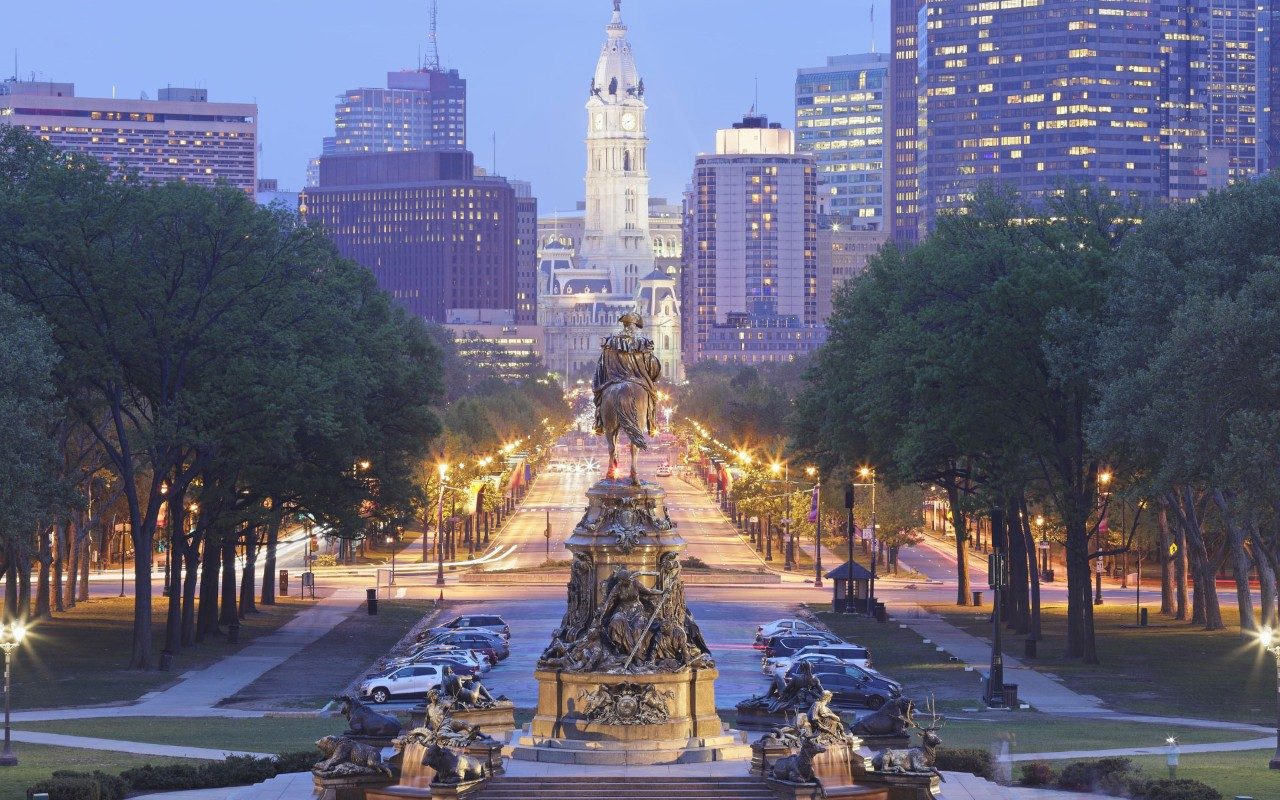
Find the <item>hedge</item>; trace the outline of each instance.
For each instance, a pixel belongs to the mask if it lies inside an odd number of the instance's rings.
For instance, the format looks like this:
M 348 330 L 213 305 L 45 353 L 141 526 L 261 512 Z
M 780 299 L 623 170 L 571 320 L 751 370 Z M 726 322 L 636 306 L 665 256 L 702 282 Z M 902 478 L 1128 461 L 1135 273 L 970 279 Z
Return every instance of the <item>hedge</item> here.
M 97 771 L 86 773 L 62 770 L 28 788 L 26 797 L 30 798 L 37 793 L 49 793 L 49 800 L 122 800 L 131 792 L 191 790 L 255 784 L 281 774 L 308 771 L 319 758 L 314 752 L 292 752 L 271 757 L 229 756 L 223 761 L 197 764 L 147 765 L 126 770 L 117 776 Z

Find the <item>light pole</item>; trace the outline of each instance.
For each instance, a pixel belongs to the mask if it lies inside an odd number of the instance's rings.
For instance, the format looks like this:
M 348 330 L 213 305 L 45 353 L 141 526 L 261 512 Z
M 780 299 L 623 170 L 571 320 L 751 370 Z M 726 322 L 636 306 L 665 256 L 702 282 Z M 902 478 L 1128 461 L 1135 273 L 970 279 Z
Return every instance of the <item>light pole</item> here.
M 445 462 L 438 465 L 439 486 L 437 516 L 436 543 L 437 567 L 437 574 L 436 585 L 443 586 L 445 582 L 443 563 L 444 558 L 443 541 L 443 503 L 445 484 L 448 466 Z
M 795 546 L 793 529 L 791 525 L 791 498 L 789 476 L 789 464 L 774 462 L 771 466 L 771 471 L 776 475 L 781 471 L 784 490 L 785 513 L 782 520 L 783 528 L 783 538 L 785 542 L 784 563 L 784 569 L 790 571 L 795 567 Z
M 868 484 L 871 490 L 871 543 L 870 548 L 871 576 L 869 584 L 869 592 L 867 612 L 869 616 L 874 613 L 875 593 L 875 581 L 877 574 L 878 550 L 878 542 L 876 522 L 876 472 L 874 468 L 864 467 L 859 469 L 859 476 L 865 480 L 869 480 Z
M 21 643 L 26 633 L 22 623 L 5 623 L 0 633 L 0 649 L 3 649 L 5 660 L 5 681 L 4 685 L 5 705 L 5 721 L 4 744 L 3 752 L 0 752 L 0 766 L 15 766 L 18 762 L 16 755 L 12 750 L 11 743 L 10 713 L 11 707 L 11 654 Z
M 1098 481 L 1101 487 L 1100 491 L 1101 499 L 1101 516 L 1095 534 L 1095 548 L 1098 553 L 1102 553 L 1102 535 L 1108 530 L 1107 517 L 1107 508 L 1109 497 L 1108 488 L 1113 475 L 1108 471 L 1103 471 L 1098 476 Z M 1102 584 L 1103 560 L 1101 554 L 1095 560 L 1095 588 L 1094 605 L 1103 605 Z
M 1280 637 L 1269 627 L 1264 627 L 1259 634 L 1259 641 L 1262 647 L 1272 653 L 1275 658 L 1277 679 L 1277 748 L 1269 763 L 1271 769 L 1280 770 Z
M 1005 561 L 1006 529 L 1003 509 L 995 506 L 990 512 L 992 553 L 989 557 L 989 587 L 993 590 L 992 619 L 993 633 L 991 659 L 984 702 L 990 707 L 1004 707 L 1005 703 L 1004 698 L 1001 613 L 1002 599 L 1002 590 L 1005 586 Z
M 387 534 L 386 541 L 391 550 L 391 572 L 389 582 L 390 587 L 395 585 L 396 561 L 396 537 L 391 534 Z
M 813 489 L 813 521 L 815 525 L 815 573 L 814 588 L 823 588 L 822 547 L 821 483 L 816 467 L 811 466 L 806 468 L 806 475 L 812 478 L 816 478 Z
M 125 584 L 125 545 L 126 535 L 131 531 L 131 523 L 127 522 L 123 522 L 116 525 L 116 530 L 120 538 L 119 541 L 121 576 L 121 583 L 119 597 L 126 597 Z
M 847 528 L 848 568 L 845 603 L 846 601 L 845 613 L 853 613 L 852 595 L 853 583 L 854 545 L 854 524 L 855 484 L 851 482 L 847 485 L 845 493 L 845 506 L 847 510 Z

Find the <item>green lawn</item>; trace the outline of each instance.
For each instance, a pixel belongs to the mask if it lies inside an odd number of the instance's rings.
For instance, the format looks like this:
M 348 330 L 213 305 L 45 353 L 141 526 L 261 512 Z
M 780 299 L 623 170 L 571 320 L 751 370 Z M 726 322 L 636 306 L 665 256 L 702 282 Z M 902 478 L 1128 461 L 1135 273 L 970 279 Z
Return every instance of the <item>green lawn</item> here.
M 1042 617 L 1045 638 L 1039 645 L 1040 658 L 1029 663 L 1061 677 L 1067 687 L 1102 698 L 1112 709 L 1133 713 L 1240 721 L 1266 725 L 1275 721 L 1275 663 L 1256 643 L 1242 641 L 1237 629 L 1209 632 L 1153 614 L 1150 628 L 1135 627 L 1133 605 L 1105 605 L 1095 607 L 1098 648 L 1102 664 L 1093 666 L 1059 656 L 1065 641 L 1065 605 L 1045 606 Z M 990 639 L 990 626 L 986 614 L 952 605 L 932 605 L 928 610 L 941 614 L 953 624 L 980 638 Z M 1022 637 L 1005 635 L 1007 653 L 1015 655 L 1022 653 Z
M 1086 720 L 1027 712 L 1005 712 L 994 717 L 975 715 L 974 719 L 957 719 L 957 715 L 949 715 L 941 732 L 946 747 L 986 749 L 1003 739 L 1009 741 L 1013 753 L 1059 752 L 1070 750 L 1098 750 L 1161 746 L 1167 736 L 1176 736 L 1180 743 L 1191 744 L 1258 739 L 1260 734 L 1247 732 L 1100 720 Z
M 1181 755 L 1176 777 L 1195 779 L 1214 787 L 1227 798 L 1246 796 L 1262 800 L 1273 800 L 1280 797 L 1280 771 L 1270 770 L 1267 765 L 1273 750 L 1263 750 Z M 1150 777 L 1168 777 L 1168 770 L 1163 756 L 1142 756 L 1131 759 Z M 1050 762 L 1056 770 L 1071 762 Z M 1014 780 L 1018 779 L 1019 764 L 1014 764 Z
M 262 613 L 252 615 L 241 624 L 239 645 L 229 645 L 220 637 L 182 651 L 172 672 L 127 670 L 132 629 L 133 598 L 101 598 L 79 603 L 75 609 L 31 624 L 24 645 L 15 653 L 13 667 L 13 708 L 27 709 L 98 704 L 135 700 L 145 693 L 166 687 L 185 671 L 206 666 L 252 643 L 258 637 L 272 632 L 316 601 L 280 597 L 276 606 L 259 606 Z M 162 646 L 167 602 L 158 598 L 153 608 L 153 641 L 156 663 Z
M 26 788 L 39 780 L 47 779 L 53 771 L 62 769 L 90 772 L 96 769 L 109 773 L 116 774 L 124 770 L 149 764 L 158 765 L 178 763 L 198 763 L 182 759 L 148 756 L 138 756 L 104 751 L 15 743 L 14 750 L 19 760 L 18 765 L 0 769 L 0 797 L 4 800 L 16 800 L 26 797 Z
M 256 752 L 272 754 L 284 752 L 313 750 L 315 740 L 325 735 L 340 733 L 347 725 L 341 716 L 327 717 L 274 717 L 253 719 L 204 717 L 195 721 L 177 718 L 126 717 L 28 722 L 16 724 L 15 729 L 47 732 L 128 741 Z

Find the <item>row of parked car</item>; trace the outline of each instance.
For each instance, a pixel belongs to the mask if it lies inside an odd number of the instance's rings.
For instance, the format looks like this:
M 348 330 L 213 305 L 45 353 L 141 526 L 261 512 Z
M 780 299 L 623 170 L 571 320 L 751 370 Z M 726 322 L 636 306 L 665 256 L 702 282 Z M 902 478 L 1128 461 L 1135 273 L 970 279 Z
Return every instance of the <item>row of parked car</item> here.
M 772 681 L 781 682 L 791 679 L 804 663 L 818 677 L 823 687 L 833 693 L 832 705 L 839 708 L 862 707 L 876 709 L 902 696 L 902 685 L 873 669 L 871 655 L 867 648 L 846 641 L 801 619 L 779 619 L 760 626 L 757 631 L 754 647 L 762 652 L 762 673 Z
M 478 676 L 488 672 L 509 656 L 510 628 L 501 617 L 494 615 L 462 615 L 441 626 L 431 628 L 419 635 L 418 639 L 404 655 L 383 660 L 364 679 L 358 689 L 361 697 L 377 703 L 384 703 L 393 700 L 419 698 L 442 683 L 445 667 L 450 667 L 455 674 Z

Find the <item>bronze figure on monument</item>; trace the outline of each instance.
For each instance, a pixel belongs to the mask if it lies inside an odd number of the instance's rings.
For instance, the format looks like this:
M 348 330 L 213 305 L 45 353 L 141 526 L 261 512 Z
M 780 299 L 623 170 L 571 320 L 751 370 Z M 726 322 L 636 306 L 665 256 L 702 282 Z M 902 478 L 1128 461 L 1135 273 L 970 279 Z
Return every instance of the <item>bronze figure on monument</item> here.
M 609 447 L 609 478 L 616 480 L 618 476 L 617 442 L 620 434 L 625 433 L 630 443 L 630 480 L 632 485 L 640 485 L 636 465 L 637 451 L 647 449 L 647 437 L 656 434 L 656 384 L 661 374 L 661 366 L 654 353 L 654 342 L 638 332 L 644 323 L 637 313 L 626 313 L 619 319 L 624 329 L 619 333 L 605 337 L 592 386 L 596 411 L 594 433 L 606 437 Z

